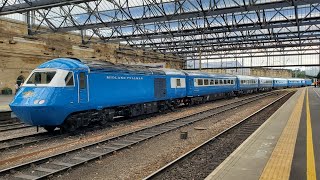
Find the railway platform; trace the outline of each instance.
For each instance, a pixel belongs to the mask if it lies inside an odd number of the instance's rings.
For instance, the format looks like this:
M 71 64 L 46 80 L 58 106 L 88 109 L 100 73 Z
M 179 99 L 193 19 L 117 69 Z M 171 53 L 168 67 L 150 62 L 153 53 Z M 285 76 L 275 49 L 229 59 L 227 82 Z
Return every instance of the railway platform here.
M 245 141 L 222 163 L 205 179 L 208 180 L 225 180 L 244 179 L 249 180 L 290 179 L 295 180 L 308 179 L 317 179 L 317 176 L 320 177 L 320 123 L 319 119 L 320 111 L 320 88 L 309 87 L 307 88 L 299 88 L 297 92 L 282 106 L 253 134 Z
M 12 100 L 14 96 L 12 95 L 0 95 L 0 112 L 7 112 L 12 110 L 10 108 L 9 105 Z

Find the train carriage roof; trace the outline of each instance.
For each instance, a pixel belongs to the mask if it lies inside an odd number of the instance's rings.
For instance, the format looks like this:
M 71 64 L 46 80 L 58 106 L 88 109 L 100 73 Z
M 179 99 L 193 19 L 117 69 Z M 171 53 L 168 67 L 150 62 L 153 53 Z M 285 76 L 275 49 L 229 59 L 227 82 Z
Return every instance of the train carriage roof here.
M 269 77 L 257 77 L 260 79 L 269 80 L 273 80 L 275 78 Z
M 165 72 L 160 70 L 148 68 L 144 66 L 138 65 L 131 65 L 119 64 L 115 64 L 110 62 L 104 61 L 93 61 L 84 60 L 80 61 L 82 62 L 88 66 L 91 72 L 118 72 L 132 74 L 146 74 L 150 75 L 152 74 L 161 75 L 165 75 Z
M 90 70 L 90 72 L 113 72 L 117 73 L 138 74 L 143 74 L 152 75 L 150 74 L 159 75 L 165 75 L 165 72 L 160 70 L 154 69 L 150 69 L 144 66 L 134 65 L 115 64 L 110 62 L 97 60 L 82 60 L 74 58 L 57 58 L 44 63 L 37 67 L 40 68 L 55 68 L 68 70 L 75 69 L 83 69 Z
M 187 75 L 181 70 L 174 69 L 162 68 L 158 68 L 156 69 L 162 71 L 167 75 L 185 75 L 183 76 Z
M 201 77 L 206 77 L 219 78 L 219 77 L 223 78 L 221 77 L 225 78 L 227 77 L 232 78 L 236 78 L 236 76 L 227 74 L 213 74 L 204 72 L 194 71 L 182 71 L 185 73 L 190 76 Z
M 240 79 L 258 79 L 258 77 L 251 76 L 241 75 L 235 75 Z
M 272 78 L 275 80 L 289 80 L 286 78 Z

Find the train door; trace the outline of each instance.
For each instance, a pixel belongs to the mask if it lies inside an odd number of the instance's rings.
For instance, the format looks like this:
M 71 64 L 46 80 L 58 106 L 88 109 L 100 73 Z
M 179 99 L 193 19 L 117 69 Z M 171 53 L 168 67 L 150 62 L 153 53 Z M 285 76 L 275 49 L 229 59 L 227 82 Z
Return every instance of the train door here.
M 89 88 L 87 72 L 80 72 L 78 75 L 78 102 L 81 103 L 88 103 L 89 101 Z

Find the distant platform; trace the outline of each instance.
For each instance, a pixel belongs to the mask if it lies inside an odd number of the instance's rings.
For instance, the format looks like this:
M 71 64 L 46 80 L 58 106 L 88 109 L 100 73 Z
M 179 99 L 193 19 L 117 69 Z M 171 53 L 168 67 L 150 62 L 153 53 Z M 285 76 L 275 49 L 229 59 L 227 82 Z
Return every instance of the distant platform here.
M 244 179 L 249 180 L 286 179 L 291 179 L 295 180 L 308 179 L 317 179 L 316 176 L 320 177 L 320 147 L 318 142 L 320 142 L 320 123 L 319 119 L 320 109 L 320 88 L 308 87 L 310 88 L 299 88 L 297 92 L 283 105 L 253 134 L 207 177 L 206 180 L 225 180 Z
M 12 111 L 11 110 L 10 108 L 9 105 L 12 100 L 14 96 L 15 95 L 0 95 L 0 112 Z

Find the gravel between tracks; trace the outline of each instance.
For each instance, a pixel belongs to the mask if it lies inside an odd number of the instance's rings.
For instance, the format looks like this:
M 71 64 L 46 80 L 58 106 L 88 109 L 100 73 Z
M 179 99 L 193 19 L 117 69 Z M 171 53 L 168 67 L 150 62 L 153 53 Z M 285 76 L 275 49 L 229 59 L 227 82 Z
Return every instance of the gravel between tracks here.
M 167 169 L 162 173 L 150 179 L 158 180 L 165 179 L 175 180 L 184 179 L 193 179 L 198 180 L 206 178 L 214 169 L 218 166 L 239 146 L 257 129 L 284 103 L 290 98 L 292 94 L 287 96 L 255 115 L 229 131 L 210 142 L 193 152 L 183 159 Z
M 242 98 L 246 98 L 251 96 L 244 96 L 244 97 L 228 100 L 221 100 L 214 102 L 201 105 L 190 108 L 181 108 L 174 112 L 170 112 L 165 114 L 158 114 L 154 117 L 151 117 L 136 121 L 124 123 L 116 126 L 117 127 L 108 128 L 88 133 L 84 135 L 72 136 L 66 137 L 68 138 L 50 140 L 45 142 L 40 143 L 11 151 L 5 151 L 0 154 L 0 169 L 15 165 L 32 160 L 47 156 L 47 155 L 52 154 L 74 148 L 74 147 L 79 146 L 100 140 L 108 137 L 112 137 L 144 127 L 149 126 L 163 122 L 168 121 L 174 118 L 178 118 L 182 117 L 209 109 L 223 104 L 232 102 Z M 24 130 L 10 131 L 6 132 L 4 135 L 15 136 L 36 132 L 34 128 L 28 128 Z M 0 136 L 2 136 L 1 132 Z
M 201 121 L 174 131 L 165 134 L 151 139 L 145 142 L 132 147 L 131 149 L 126 149 L 115 154 L 104 158 L 98 161 L 80 167 L 73 170 L 54 177 L 52 179 L 134 179 L 140 179 L 144 177 L 195 147 L 202 143 L 214 135 L 220 132 L 236 122 L 237 122 L 266 105 L 280 96 L 271 96 L 261 100 L 228 112 L 229 113 L 224 113 L 210 119 Z M 187 140 L 180 140 L 180 131 L 187 131 L 189 136 Z M 165 118 L 163 116 L 156 118 Z

